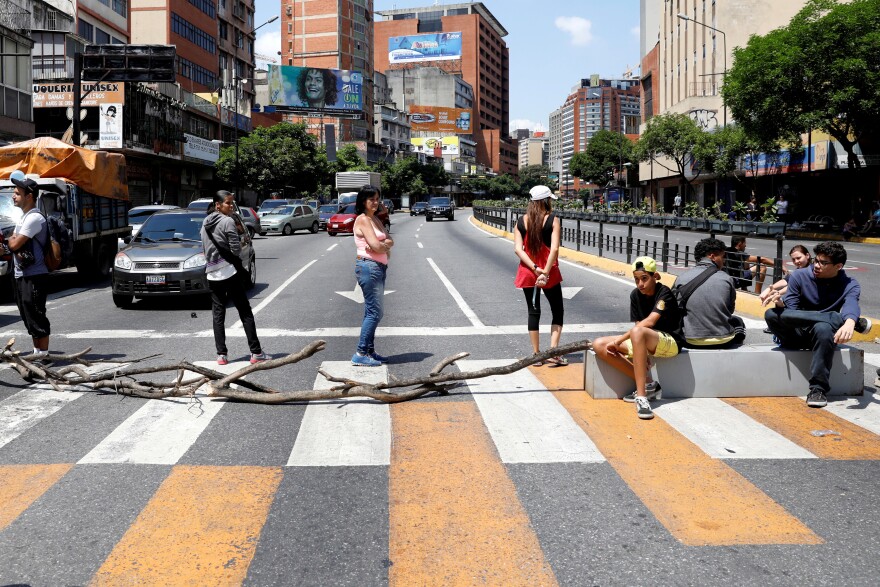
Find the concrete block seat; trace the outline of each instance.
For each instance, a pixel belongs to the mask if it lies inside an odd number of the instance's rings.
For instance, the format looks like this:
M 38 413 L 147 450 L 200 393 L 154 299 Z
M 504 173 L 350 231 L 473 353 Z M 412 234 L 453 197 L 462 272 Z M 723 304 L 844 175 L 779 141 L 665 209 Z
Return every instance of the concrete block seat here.
M 782 349 L 774 345 L 746 345 L 737 348 L 722 350 L 683 349 L 676 357 L 665 359 L 653 359 L 652 375 L 662 386 L 663 398 L 706 398 L 776 396 L 806 396 L 809 390 L 811 351 Z M 635 382 L 599 359 L 593 351 L 584 351 L 585 389 L 594 399 L 617 399 L 635 390 Z M 831 388 L 829 395 L 845 396 L 862 395 L 864 383 L 864 350 L 840 344 L 835 352 L 830 376 Z

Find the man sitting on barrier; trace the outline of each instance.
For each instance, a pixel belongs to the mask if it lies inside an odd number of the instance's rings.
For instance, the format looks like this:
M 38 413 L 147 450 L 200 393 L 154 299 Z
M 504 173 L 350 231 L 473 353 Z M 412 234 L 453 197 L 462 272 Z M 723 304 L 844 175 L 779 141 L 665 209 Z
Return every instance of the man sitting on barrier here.
M 726 265 L 724 269 L 734 279 L 735 287 L 747 292 L 754 277 L 755 282 L 755 293 L 760 294 L 766 277 L 767 266 L 773 267 L 774 261 L 770 258 L 746 254 L 746 237 L 741 235 L 731 237 L 731 246 L 726 249 Z
M 725 244 L 716 238 L 705 238 L 698 242 L 694 249 L 694 254 L 697 264 L 691 269 L 681 274 L 676 281 L 674 289 L 678 290 L 699 279 L 706 280 L 691 292 L 685 304 L 679 303 L 683 314 L 683 332 L 685 339 L 685 346 L 689 348 L 712 349 L 730 348 L 742 343 L 745 338 L 745 326 L 742 319 L 734 315 L 736 296 L 736 292 L 732 278 L 722 271 L 725 260 Z
M 807 405 L 818 409 L 827 405 L 826 395 L 830 390 L 829 376 L 836 346 L 850 341 L 854 332 L 864 333 L 871 329 L 872 324 L 869 319 L 860 316 L 859 300 L 860 286 L 856 280 L 847 276 L 843 268 L 847 258 L 846 249 L 838 242 L 823 242 L 814 246 L 814 260 L 812 265 L 795 271 L 789 276 L 787 293 L 776 302 L 776 306 L 765 311 L 765 320 L 782 347 L 793 349 L 809 349 L 813 350 Z
M 674 297 L 669 287 L 660 283 L 655 260 L 649 257 L 638 257 L 632 265 L 633 275 L 636 285 L 630 296 L 630 319 L 635 322 L 635 326 L 622 335 L 603 337 L 593 341 L 593 347 L 597 356 L 636 382 L 636 391 L 624 397 L 624 401 L 636 403 L 637 414 L 640 419 L 650 419 L 654 416 L 648 400 L 661 398 L 660 384 L 651 380 L 649 356 L 664 358 L 677 356 L 682 343 L 680 328 L 681 317 Z

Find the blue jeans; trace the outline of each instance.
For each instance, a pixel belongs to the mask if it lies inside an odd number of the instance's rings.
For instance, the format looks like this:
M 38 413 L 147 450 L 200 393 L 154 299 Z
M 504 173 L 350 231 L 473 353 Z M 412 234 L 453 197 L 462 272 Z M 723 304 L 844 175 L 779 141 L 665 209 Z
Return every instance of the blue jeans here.
M 358 258 L 355 267 L 355 273 L 357 281 L 363 292 L 365 309 L 357 351 L 361 354 L 370 354 L 374 352 L 374 342 L 375 332 L 383 315 L 383 303 L 387 266 L 377 262 Z
M 844 320 L 840 313 L 797 310 L 781 308 L 771 308 L 766 311 L 765 318 L 769 328 L 778 338 L 782 347 L 793 349 L 809 349 L 813 351 L 811 365 L 810 389 L 818 388 L 827 393 L 830 389 L 829 376 L 836 344 L 833 340 L 834 335 L 843 324 Z

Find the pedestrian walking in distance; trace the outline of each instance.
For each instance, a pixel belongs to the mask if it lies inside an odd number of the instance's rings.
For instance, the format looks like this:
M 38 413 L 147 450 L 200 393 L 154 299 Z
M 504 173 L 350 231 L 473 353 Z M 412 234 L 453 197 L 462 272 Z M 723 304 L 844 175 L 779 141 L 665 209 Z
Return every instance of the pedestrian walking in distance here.
M 394 244 L 393 239 L 385 232 L 376 215 L 380 201 L 380 189 L 369 185 L 358 192 L 355 205 L 357 216 L 353 229 L 353 233 L 356 250 L 355 275 L 364 297 L 364 315 L 357 349 L 351 359 L 352 365 L 374 367 L 388 362 L 388 358 L 375 352 L 375 333 L 383 314 L 383 304 L 385 284 L 390 252 Z
M 557 260 L 561 238 L 561 222 L 552 211 L 550 199 L 558 199 L 547 186 L 539 185 L 530 189 L 530 202 L 525 216 L 519 218 L 514 234 L 515 240 L 515 253 L 520 261 L 514 285 L 522 290 L 526 299 L 528 314 L 528 331 L 534 353 L 540 352 L 539 322 L 541 313 L 539 292 L 543 291 L 552 311 L 550 348 L 554 348 L 558 346 L 562 331 L 564 310 L 561 285 L 562 279 Z M 568 364 L 567 358 L 561 356 L 548 359 L 548 364 L 561 366 Z
M 246 293 L 245 281 L 247 273 L 239 257 L 241 250 L 240 236 L 232 216 L 234 208 L 234 195 L 227 191 L 221 189 L 213 198 L 213 203 L 201 228 L 201 238 L 207 262 L 206 266 L 207 278 L 211 292 L 214 335 L 218 365 L 228 365 L 225 326 L 226 304 L 231 299 L 237 310 L 245 332 L 250 351 L 250 363 L 258 363 L 269 358 L 264 354 L 257 334 L 254 317 Z

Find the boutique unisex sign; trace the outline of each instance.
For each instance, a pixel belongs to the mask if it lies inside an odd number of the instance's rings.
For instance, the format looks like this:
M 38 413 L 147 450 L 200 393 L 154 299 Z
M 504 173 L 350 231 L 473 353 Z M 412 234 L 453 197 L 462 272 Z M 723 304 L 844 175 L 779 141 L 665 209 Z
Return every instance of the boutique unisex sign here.
M 45 83 L 45 84 L 32 84 L 33 96 L 33 108 L 68 107 L 73 106 L 73 83 Z M 81 83 L 82 96 L 90 92 L 82 101 L 81 107 L 92 107 L 104 104 L 123 104 L 125 100 L 125 84 L 121 82 L 108 82 L 104 83 Z

